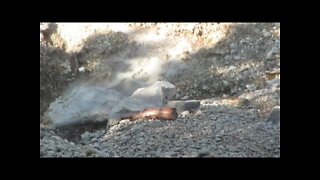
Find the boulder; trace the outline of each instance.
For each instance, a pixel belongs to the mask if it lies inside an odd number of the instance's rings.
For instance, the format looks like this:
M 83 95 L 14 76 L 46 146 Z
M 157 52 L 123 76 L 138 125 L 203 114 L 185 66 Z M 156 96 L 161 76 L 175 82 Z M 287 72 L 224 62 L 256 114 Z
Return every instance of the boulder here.
M 125 98 L 122 94 L 114 90 L 110 89 L 107 90 L 103 88 L 97 87 L 78 86 L 67 91 L 61 96 L 53 102 L 51 103 L 49 108 L 45 115 L 56 127 L 71 125 L 75 124 L 84 123 L 88 121 L 93 121 L 102 120 L 107 114 L 111 112 L 112 108 L 120 101 Z
M 167 102 L 175 96 L 176 92 L 175 86 L 165 81 L 157 81 L 151 86 L 140 88 L 133 92 L 131 96 L 127 97 L 118 91 L 101 87 L 87 86 L 78 86 L 71 88 L 63 93 L 64 94 L 50 104 L 49 108 L 45 115 L 46 119 L 49 119 L 55 127 L 59 127 L 78 124 L 83 124 L 89 122 L 100 122 L 106 120 L 110 121 L 107 123 L 111 125 L 117 124 L 123 117 L 128 117 L 134 113 L 142 111 L 147 108 L 159 108 L 164 106 Z

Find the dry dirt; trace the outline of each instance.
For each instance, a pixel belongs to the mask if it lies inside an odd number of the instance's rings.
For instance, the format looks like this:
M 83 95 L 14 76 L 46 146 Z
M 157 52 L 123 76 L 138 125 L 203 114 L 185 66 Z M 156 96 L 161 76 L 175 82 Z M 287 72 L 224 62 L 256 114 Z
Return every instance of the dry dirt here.
M 273 126 L 269 117 L 274 108 L 280 106 L 280 23 L 99 23 L 95 24 L 83 23 L 40 23 L 40 157 L 67 157 L 72 156 L 89 157 L 93 156 L 104 157 L 188 157 L 206 153 L 216 157 L 240 157 L 263 156 L 280 157 L 280 120 Z M 153 124 L 142 122 L 122 122 L 110 131 L 104 128 L 97 131 L 92 128 L 86 128 L 79 132 L 77 141 L 73 141 L 53 130 L 47 128 L 48 121 L 41 117 L 50 105 L 67 87 L 85 83 L 103 87 L 117 87 L 122 94 L 129 95 L 135 87 L 130 86 L 136 82 L 152 83 L 158 80 L 165 80 L 176 86 L 178 92 L 174 99 L 181 100 L 195 99 L 201 100 L 202 104 L 198 111 L 185 116 L 180 116 L 177 121 L 170 125 L 160 121 Z M 188 134 L 194 138 L 184 147 L 183 143 Z M 209 131 L 208 128 L 219 129 L 219 131 Z M 133 134 L 144 131 L 143 136 Z M 143 143 L 139 142 L 150 142 L 153 146 Z M 236 135 L 239 131 L 247 133 Z M 198 123 L 189 124 L 191 120 Z M 244 120 L 239 124 L 239 118 Z M 127 140 L 116 140 L 122 138 Z

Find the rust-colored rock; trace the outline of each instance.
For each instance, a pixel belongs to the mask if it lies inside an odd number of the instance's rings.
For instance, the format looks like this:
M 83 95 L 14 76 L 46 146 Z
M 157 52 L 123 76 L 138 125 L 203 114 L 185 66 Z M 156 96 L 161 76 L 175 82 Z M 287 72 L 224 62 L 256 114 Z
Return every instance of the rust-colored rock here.
M 175 108 L 168 107 L 164 107 L 162 108 L 148 108 L 141 112 L 136 113 L 129 117 L 130 120 L 147 119 L 152 119 L 169 120 L 174 120 L 178 117 L 178 113 L 177 113 Z

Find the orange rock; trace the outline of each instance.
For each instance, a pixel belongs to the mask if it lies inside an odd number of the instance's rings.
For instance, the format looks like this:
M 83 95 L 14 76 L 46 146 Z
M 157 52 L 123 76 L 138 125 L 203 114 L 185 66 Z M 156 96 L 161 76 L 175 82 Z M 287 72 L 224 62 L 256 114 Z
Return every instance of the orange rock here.
M 132 115 L 129 119 L 131 120 L 144 119 L 152 119 L 169 120 L 174 120 L 177 118 L 178 114 L 175 108 L 167 107 L 163 107 L 165 108 L 148 108 L 141 112 L 136 113 Z

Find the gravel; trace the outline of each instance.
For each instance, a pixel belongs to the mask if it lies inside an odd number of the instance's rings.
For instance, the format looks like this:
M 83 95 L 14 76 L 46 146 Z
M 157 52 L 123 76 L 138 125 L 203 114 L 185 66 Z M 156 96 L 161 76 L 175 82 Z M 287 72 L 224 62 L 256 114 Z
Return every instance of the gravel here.
M 148 156 L 153 157 L 182 157 L 209 156 L 213 154 L 216 157 L 237 157 L 241 156 L 250 157 L 280 157 L 280 125 L 279 121 L 268 120 L 268 121 L 260 119 L 248 109 L 240 109 L 210 104 L 205 104 L 199 108 L 198 112 L 188 117 L 179 117 L 174 121 L 162 121 L 158 120 L 150 121 L 124 122 L 113 127 L 109 130 L 102 130 L 96 133 L 84 133 L 82 136 L 82 141 L 86 142 L 84 146 L 82 143 L 73 145 L 69 141 L 64 141 L 59 137 L 50 132 L 45 137 L 40 140 L 40 152 L 45 156 L 53 157 L 74 156 L 86 157 L 91 156 L 97 157 L 101 156 L 112 157 L 144 157 Z M 90 141 L 90 137 L 97 139 L 94 143 Z M 88 155 L 88 151 L 94 152 Z
M 180 107 L 180 114 L 176 120 L 172 121 L 150 120 L 139 120 L 135 121 L 123 120 L 118 124 L 109 128 L 105 127 L 95 131 L 81 131 L 78 142 L 66 137 L 58 136 L 57 129 L 40 128 L 40 157 L 280 157 L 280 71 L 267 77 L 265 73 L 279 68 L 280 58 L 280 28 L 278 23 L 228 24 L 208 23 L 187 25 L 183 24 L 174 25 L 162 23 L 156 24 L 151 24 L 130 24 L 130 28 L 140 26 L 145 30 L 157 28 L 170 30 L 167 37 L 185 37 L 194 40 L 193 44 L 183 47 L 190 52 L 189 60 L 182 60 L 180 56 L 172 53 L 167 61 L 183 61 L 184 65 L 174 66 L 177 70 L 178 74 L 163 74 L 162 79 L 173 84 L 177 89 L 176 102 L 172 105 Z M 158 47 L 153 48 L 165 48 L 159 41 Z M 185 107 L 191 101 L 191 110 Z M 221 40 L 227 35 L 226 41 Z M 208 46 L 217 43 L 215 47 Z M 47 28 L 43 25 L 43 29 Z

